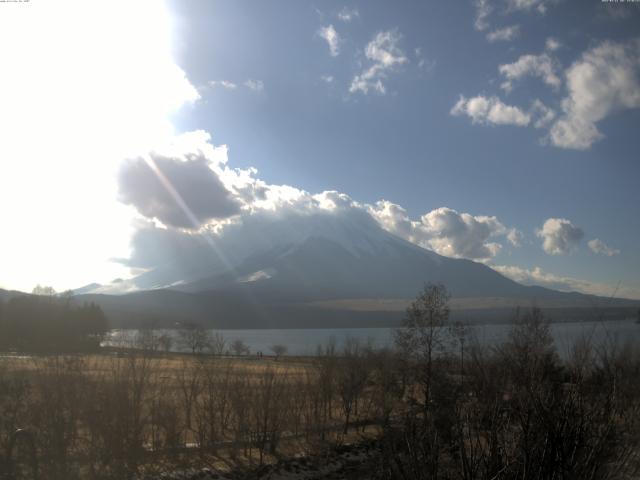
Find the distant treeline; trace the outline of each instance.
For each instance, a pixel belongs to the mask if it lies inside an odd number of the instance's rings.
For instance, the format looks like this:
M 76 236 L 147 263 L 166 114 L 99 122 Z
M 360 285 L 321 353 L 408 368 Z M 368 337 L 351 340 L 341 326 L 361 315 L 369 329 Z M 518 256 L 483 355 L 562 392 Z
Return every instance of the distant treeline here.
M 12 298 L 5 302 L 0 301 L 0 350 L 39 352 L 58 352 L 89 351 L 97 349 L 109 328 L 107 319 L 100 307 L 92 303 L 77 305 L 71 297 L 64 297 L 32 295 L 27 295 Z

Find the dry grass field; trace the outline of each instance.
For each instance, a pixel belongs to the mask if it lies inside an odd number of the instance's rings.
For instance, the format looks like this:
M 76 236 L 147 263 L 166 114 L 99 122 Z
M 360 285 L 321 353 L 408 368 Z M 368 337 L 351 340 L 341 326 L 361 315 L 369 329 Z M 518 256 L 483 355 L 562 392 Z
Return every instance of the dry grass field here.
M 23 355 L 7 354 L 0 356 L 0 407 L 5 415 L 0 421 L 0 444 L 6 451 L 16 428 L 26 428 L 34 434 L 40 469 L 50 478 L 124 478 L 132 472 L 152 476 L 163 471 L 205 465 L 218 471 L 246 471 L 284 458 L 321 452 L 333 446 L 356 442 L 376 435 L 379 430 L 368 421 L 372 413 L 371 397 L 365 402 L 364 384 L 359 392 L 360 410 L 349 414 L 352 426 L 345 424 L 345 416 L 334 381 L 338 366 L 336 359 L 325 361 L 309 358 L 281 357 L 217 357 L 205 355 L 161 354 L 130 350 L 81 355 Z

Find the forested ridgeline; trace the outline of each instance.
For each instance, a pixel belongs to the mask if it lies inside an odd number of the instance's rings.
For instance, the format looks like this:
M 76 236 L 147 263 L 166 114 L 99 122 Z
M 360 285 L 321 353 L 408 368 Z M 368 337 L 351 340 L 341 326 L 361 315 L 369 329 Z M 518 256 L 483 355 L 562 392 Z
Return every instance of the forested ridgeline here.
M 0 350 L 30 352 L 60 352 L 91 351 L 99 348 L 100 342 L 108 330 L 108 321 L 100 307 L 94 304 L 78 304 L 69 296 L 60 297 L 53 295 L 21 295 L 0 303 Z

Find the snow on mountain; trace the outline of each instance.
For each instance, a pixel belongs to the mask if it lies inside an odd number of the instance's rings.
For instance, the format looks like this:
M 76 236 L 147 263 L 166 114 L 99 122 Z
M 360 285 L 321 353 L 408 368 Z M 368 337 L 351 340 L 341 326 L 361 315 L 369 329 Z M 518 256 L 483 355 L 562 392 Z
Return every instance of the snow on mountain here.
M 155 322 L 167 326 L 186 319 L 221 328 L 326 328 L 354 326 L 385 326 L 397 324 L 403 313 L 374 306 L 414 298 L 425 282 L 444 283 L 456 302 L 461 302 L 465 309 L 455 312 L 459 321 L 507 321 L 513 313 L 512 305 L 553 307 L 574 308 L 574 317 L 584 315 L 584 306 L 591 308 L 597 298 L 574 293 L 563 293 L 543 288 L 520 285 L 483 264 L 467 260 L 444 257 L 403 240 L 382 229 L 368 217 L 338 216 L 301 216 L 296 223 L 273 221 L 252 225 L 249 230 L 239 228 L 215 239 L 215 250 L 202 241 L 203 249 L 195 256 L 182 258 L 179 248 L 171 261 L 131 279 L 100 287 L 92 294 L 80 296 L 83 300 L 99 303 L 117 326 L 128 327 Z M 373 310 L 353 309 L 354 305 L 365 305 Z M 562 310 L 561 318 L 566 319 L 568 310 Z
M 169 245 L 161 247 L 171 251 L 170 260 L 131 279 L 125 281 L 97 287 L 92 293 L 120 294 L 138 290 L 148 290 L 193 283 L 214 276 L 249 276 L 264 268 L 248 272 L 244 267 L 248 260 L 268 253 L 283 256 L 314 238 L 322 238 L 340 246 L 356 258 L 374 255 L 392 256 L 401 254 L 404 249 L 418 250 L 429 255 L 436 262 L 440 261 L 440 255 L 422 249 L 395 236 L 383 229 L 367 213 L 351 209 L 343 212 L 322 212 L 290 214 L 285 217 L 262 215 L 243 219 L 242 223 L 227 225 L 220 234 L 194 235 L 190 238 L 198 247 L 185 250 L 168 238 Z M 151 251 L 158 247 L 150 240 L 140 246 L 140 250 Z
M 178 248 L 170 261 L 127 281 L 97 288 L 93 293 L 127 293 L 133 290 L 153 290 L 167 288 L 178 291 L 193 293 L 213 291 L 251 291 L 252 295 L 264 298 L 277 298 L 284 302 L 293 299 L 317 300 L 335 298 L 413 298 L 425 282 L 440 282 L 445 284 L 453 294 L 459 297 L 482 296 L 506 297 L 527 295 L 532 290 L 508 279 L 485 265 L 467 260 L 444 257 L 408 242 L 386 231 L 365 212 L 352 209 L 341 212 L 288 215 L 286 219 L 258 217 L 239 225 L 230 225 L 219 235 L 201 241 L 202 248 L 190 257 L 183 256 Z

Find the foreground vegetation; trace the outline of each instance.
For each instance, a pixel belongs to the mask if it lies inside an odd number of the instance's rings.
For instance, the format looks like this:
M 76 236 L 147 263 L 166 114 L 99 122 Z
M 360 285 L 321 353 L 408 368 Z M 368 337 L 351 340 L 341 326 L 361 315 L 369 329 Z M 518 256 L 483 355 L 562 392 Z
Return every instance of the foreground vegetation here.
M 545 319 L 536 308 L 516 315 L 508 340 L 495 348 L 480 348 L 463 325 L 448 325 L 448 297 L 443 287 L 428 285 L 408 310 L 404 326 L 397 332 L 395 349 L 376 350 L 351 339 L 339 351 L 333 346 L 322 347 L 315 358 L 228 358 L 203 354 L 181 355 L 141 350 L 98 355 L 64 355 L 3 359 L 0 374 L 0 459 L 12 459 L 0 469 L 29 474 L 36 465 L 42 479 L 101 479 L 156 478 L 159 473 L 194 465 L 234 471 L 234 477 L 260 475 L 259 465 L 295 455 L 320 456 L 343 444 L 364 441 L 375 444 L 376 454 L 367 459 L 365 478 L 412 479 L 578 479 L 637 478 L 640 473 L 640 353 L 632 347 L 599 341 L 596 349 L 587 338 L 575 345 L 571 356 L 562 361 L 557 355 Z

